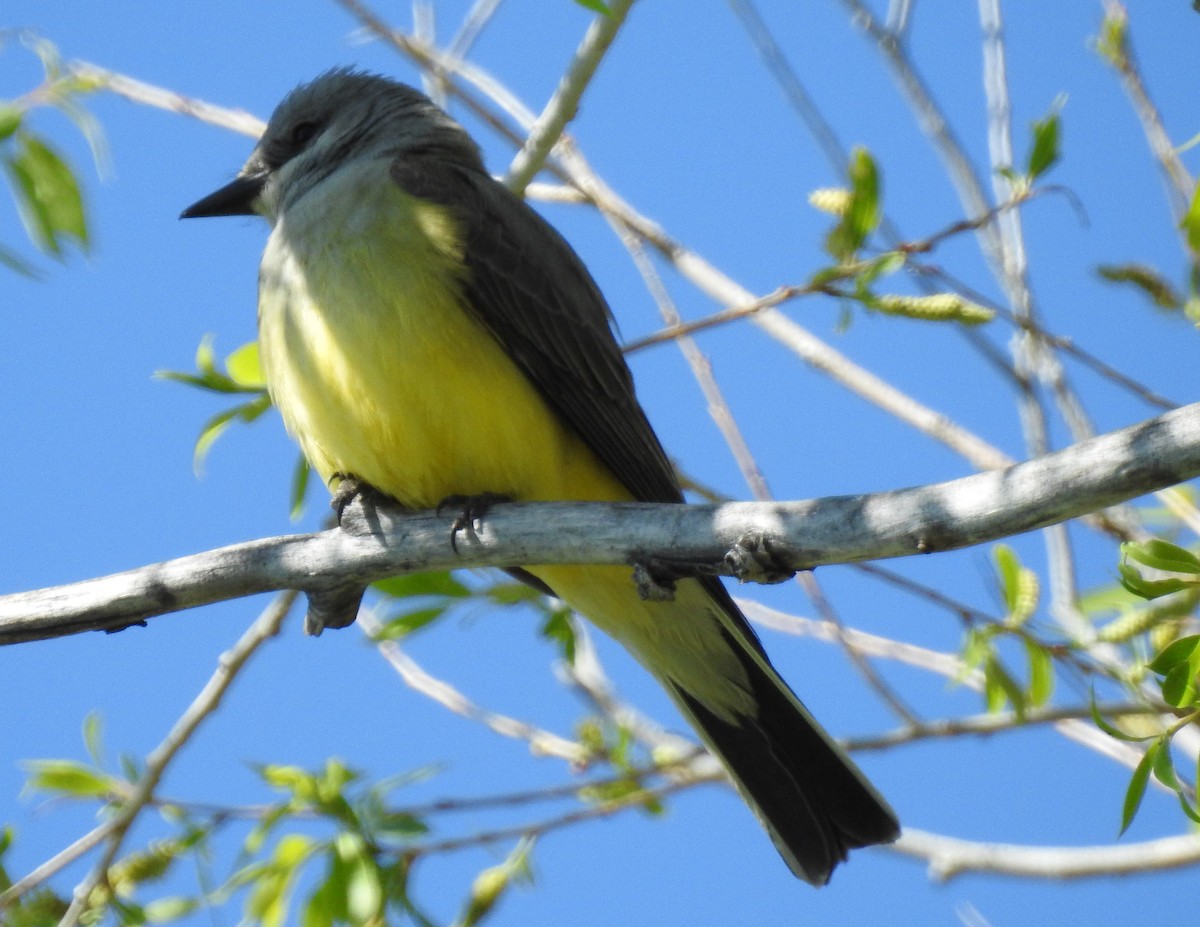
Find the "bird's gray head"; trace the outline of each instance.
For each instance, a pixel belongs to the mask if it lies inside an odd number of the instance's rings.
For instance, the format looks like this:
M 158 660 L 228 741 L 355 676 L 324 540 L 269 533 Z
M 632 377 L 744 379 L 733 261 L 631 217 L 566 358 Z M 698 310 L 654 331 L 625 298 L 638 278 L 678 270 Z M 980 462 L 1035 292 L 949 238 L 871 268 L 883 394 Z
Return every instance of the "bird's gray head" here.
M 189 207 L 182 218 L 258 214 L 272 221 L 285 209 L 344 164 L 361 158 L 392 157 L 406 150 L 425 150 L 472 168 L 483 170 L 479 150 L 461 127 L 427 97 L 410 86 L 376 75 L 339 68 L 295 89 L 278 105 L 255 149 L 233 182 Z

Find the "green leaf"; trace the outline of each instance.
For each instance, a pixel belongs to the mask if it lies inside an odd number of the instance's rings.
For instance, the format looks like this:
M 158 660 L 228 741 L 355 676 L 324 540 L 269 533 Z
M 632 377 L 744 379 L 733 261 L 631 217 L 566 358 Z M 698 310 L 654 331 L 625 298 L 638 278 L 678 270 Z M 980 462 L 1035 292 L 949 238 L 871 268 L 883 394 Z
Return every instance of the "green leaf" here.
M 1139 571 L 1125 563 L 1119 563 L 1118 569 L 1122 586 L 1128 591 L 1142 598 L 1150 600 L 1174 593 L 1182 592 L 1191 588 L 1195 585 L 1194 581 L 1172 578 L 1157 580 L 1149 580 L 1143 577 Z
M 1161 748 L 1156 752 L 1152 767 L 1155 778 L 1164 785 L 1177 793 L 1181 791 L 1182 787 L 1175 772 L 1168 743 L 1163 740 Z
M 214 443 L 232 423 L 238 414 L 238 407 L 232 407 L 216 414 L 205 422 L 195 444 L 193 454 L 193 468 L 197 475 L 203 474 L 205 458 Z
M 9 104 L 0 104 L 0 142 L 12 136 L 20 126 L 23 118 L 23 110 Z
M 497 903 L 514 880 L 530 880 L 528 858 L 534 842 L 530 839 L 523 838 L 502 864 L 481 871 L 473 882 L 466 906 L 455 927 L 474 927 L 492 913 Z
M 455 598 L 467 598 L 472 594 L 471 590 L 454 577 L 450 571 L 433 571 L 431 572 L 404 574 L 375 582 L 372 587 L 383 594 L 396 598 L 406 598 L 420 596 L 437 596 Z
M 1123 835 L 1129 827 L 1137 813 L 1145 793 L 1150 774 L 1161 748 L 1161 741 L 1156 740 L 1148 749 L 1136 767 L 1131 777 L 1123 803 L 1122 818 L 1119 835 Z
M 1188 245 L 1193 252 L 1200 252 L 1200 183 L 1198 183 L 1195 190 L 1188 210 L 1181 222 L 1181 227 Z
M 317 792 L 317 786 L 315 777 L 307 771 L 297 766 L 270 764 L 257 766 L 257 772 L 267 785 L 275 789 L 290 793 L 294 796 L 306 800 L 311 800 Z
M 356 856 L 351 865 L 347 888 L 347 908 L 351 923 L 369 924 L 382 922 L 384 896 L 381 875 L 377 864 L 364 847 Z
M 88 236 L 81 194 L 72 171 L 55 151 L 34 135 L 22 131 L 18 136 L 17 152 L 5 156 L 4 162 L 16 192 L 19 210 L 29 236 L 40 249 L 61 258 L 65 241 L 72 238 L 83 251 L 88 247 Z
M 341 798 L 344 788 L 358 779 L 360 774 L 347 766 L 339 759 L 335 757 L 330 757 L 326 761 L 323 769 L 316 779 L 319 798 L 326 803 Z
M 144 907 L 144 914 L 148 923 L 165 923 L 177 920 L 199 909 L 200 903 L 198 899 L 179 896 L 175 896 L 153 900 Z
M 1036 610 L 1040 591 L 1038 577 L 1033 571 L 1023 566 L 1012 548 L 1004 544 L 997 544 L 993 549 L 993 558 L 996 564 L 997 572 L 1008 613 L 1006 625 L 1010 627 L 1018 627 L 1026 622 Z
M 1165 675 L 1178 665 L 1200 665 L 1200 635 L 1192 635 L 1175 640 L 1165 647 L 1148 665 L 1150 670 L 1161 675 Z
M 247 914 L 259 920 L 267 927 L 281 927 L 286 922 L 291 896 L 303 865 L 317 848 L 317 844 L 309 837 L 298 834 L 288 834 L 281 838 L 275 848 L 268 865 L 254 881 L 246 905 Z
M 1178 310 L 1183 308 L 1184 301 L 1168 281 L 1153 268 L 1142 264 L 1129 263 L 1120 265 L 1108 264 L 1097 265 L 1096 272 L 1102 279 L 1116 283 L 1127 283 L 1142 291 L 1157 306 L 1164 309 Z
M 1025 713 L 1025 693 L 998 659 L 993 654 L 984 663 L 985 693 L 988 712 L 997 712 L 1003 709 L 1006 703 L 1011 703 L 1014 712 L 1020 717 Z
M 258 821 L 243 840 L 243 850 L 246 855 L 251 856 L 259 853 L 277 824 L 288 815 L 289 810 L 286 805 L 277 805 L 261 816 Z
M 1096 40 L 1096 51 L 1113 66 L 1123 71 L 1128 65 L 1128 16 L 1123 6 L 1114 4 L 1108 6 L 1101 26 L 1100 33 Z
M 335 924 L 344 923 L 346 919 L 346 910 L 343 867 L 336 859 L 330 865 L 325 878 L 311 896 L 302 913 L 301 927 L 334 927 Z
M 196 373 L 167 370 L 157 370 L 154 377 L 182 383 L 213 392 L 228 394 L 256 394 L 266 397 L 266 390 L 258 360 L 256 343 L 252 342 L 234 351 L 226 360 L 227 373 L 217 369 L 213 345 L 213 336 L 209 334 L 203 338 L 198 346 L 195 359 Z
M 405 840 L 426 835 L 429 831 L 429 826 L 419 818 L 411 814 L 402 812 L 385 812 L 375 823 L 375 831 L 379 836 L 399 840 Z
M 1089 707 L 1092 719 L 1096 726 L 1110 737 L 1127 742 L 1143 742 L 1159 735 L 1134 736 L 1126 733 L 1108 722 L 1100 715 L 1093 690 L 1089 697 Z
M 992 554 L 1001 584 L 1001 591 L 1004 597 L 1006 608 L 1010 613 L 1014 610 L 1019 594 L 1018 590 L 1021 570 L 1021 565 L 1013 549 L 1005 544 L 998 544 L 993 547 Z
M 102 745 L 103 723 L 102 717 L 98 711 L 90 711 L 83 721 L 83 737 L 86 750 L 96 766 L 102 766 Z
M 576 634 L 572 621 L 570 608 L 559 608 L 552 611 L 542 626 L 540 633 L 543 638 L 556 644 L 563 659 L 570 664 L 574 664 L 576 649 Z
M 994 631 L 990 628 L 979 629 L 972 627 L 967 631 L 966 638 L 960 657 L 961 667 L 952 680 L 955 684 L 960 683 L 994 651 L 993 643 Z
M 1193 823 L 1200 824 L 1200 807 L 1192 805 L 1182 791 L 1178 791 L 1177 796 L 1180 803 L 1181 807 L 1185 814 Z
M 113 910 L 119 917 L 120 927 L 141 927 L 146 921 L 144 909 L 139 905 L 117 896 L 110 896 L 108 902 Z
M 849 175 L 851 183 L 851 198 L 845 213 L 826 239 L 826 247 L 829 253 L 840 262 L 846 263 L 853 259 L 872 231 L 877 227 L 881 217 L 880 198 L 880 180 L 877 168 L 869 152 L 864 148 L 859 147 L 852 152 L 849 168 Z
M 22 276 L 33 279 L 37 278 L 37 273 L 33 266 L 27 262 L 14 252 L 4 247 L 0 246 L 0 264 L 12 271 Z
M 523 582 L 503 581 L 498 581 L 485 588 L 484 592 L 489 602 L 502 607 L 508 607 L 521 604 L 532 603 L 537 604 L 545 601 L 543 593 Z
M 90 766 L 72 760 L 31 760 L 21 764 L 30 774 L 27 787 L 38 790 L 82 797 L 105 797 L 121 791 L 111 776 Z
M 265 394 L 257 398 L 222 411 L 210 418 L 203 426 L 195 444 L 193 455 L 193 465 L 198 474 L 203 472 L 204 461 L 213 444 L 236 419 L 249 424 L 271 408 L 271 399 Z
M 601 0 L 574 0 L 578 5 L 599 14 L 607 16 L 611 16 L 613 11 Z
M 416 632 L 425 628 L 443 616 L 447 610 L 446 605 L 431 608 L 415 610 L 386 620 L 374 640 L 393 640 L 404 639 Z
M 1049 651 L 1032 640 L 1025 639 L 1025 645 L 1029 667 L 1029 678 L 1028 699 L 1030 704 L 1037 707 L 1047 704 L 1053 691 L 1054 679 L 1053 662 Z
M 1190 705 L 1195 702 L 1197 696 L 1196 677 L 1196 672 L 1194 667 L 1187 663 L 1180 663 L 1166 673 L 1161 687 L 1164 701 L 1175 707 L 1182 708 Z
M 261 368 L 258 344 L 255 340 L 243 345 L 227 356 L 225 363 L 226 369 L 233 382 L 244 388 L 253 389 L 262 389 L 266 387 L 266 382 Z
M 289 494 L 289 516 L 292 521 L 298 520 L 302 514 L 311 472 L 311 467 L 306 457 L 300 453 L 293 471 Z
M 1126 542 L 1121 545 L 1122 555 L 1155 569 L 1172 572 L 1195 574 L 1200 574 L 1200 558 L 1187 549 L 1160 539 L 1152 539 L 1145 542 Z
M 1059 112 L 1060 103 L 1056 103 L 1049 114 L 1044 118 L 1033 123 L 1033 146 L 1028 158 L 1026 172 L 1030 180 L 1035 179 L 1047 171 L 1058 161 L 1060 154 L 1060 138 L 1061 124 Z
M 881 278 L 893 274 L 905 266 L 908 256 L 904 251 L 888 251 L 869 261 L 866 267 L 856 276 L 856 285 L 868 288 Z

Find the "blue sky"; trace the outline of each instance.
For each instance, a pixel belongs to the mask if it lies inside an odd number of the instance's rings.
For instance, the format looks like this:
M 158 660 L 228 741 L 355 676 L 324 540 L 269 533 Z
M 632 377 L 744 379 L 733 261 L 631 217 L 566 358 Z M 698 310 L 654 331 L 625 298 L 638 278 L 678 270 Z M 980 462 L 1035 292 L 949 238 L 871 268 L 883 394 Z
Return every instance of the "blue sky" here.
M 275 416 L 226 434 L 196 477 L 191 449 L 200 425 L 224 403 L 152 376 L 159 369 L 190 369 L 197 344 L 211 332 L 221 354 L 253 338 L 256 268 L 266 228 L 252 219 L 178 223 L 179 210 L 232 177 L 252 142 L 209 125 L 102 94 L 86 103 L 103 127 L 111 163 L 98 178 L 79 134 L 56 112 L 38 112 L 32 124 L 72 158 L 83 176 L 95 247 L 58 265 L 29 252 L 13 208 L 0 206 L 0 244 L 19 247 L 43 272 L 35 282 L 4 274 L 0 300 L 8 346 L 0 366 L 0 482 L 9 488 L 0 593 L 84 579 L 242 540 L 315 528 L 325 506 L 315 493 L 300 524 L 289 522 L 286 492 L 296 453 Z M 661 2 L 639 4 L 589 92 L 572 131 L 598 173 L 642 212 L 756 294 L 803 280 L 823 264 L 820 246 L 830 220 L 806 205 L 807 192 L 839 181 L 786 103 L 726 5 Z M 535 851 L 536 886 L 505 899 L 494 923 L 951 924 L 970 907 L 990 923 L 1126 923 L 1166 893 L 1195 886 L 1195 872 L 1062 884 L 969 876 L 936 886 L 919 863 L 886 851 L 861 852 L 819 893 L 793 881 L 750 815 L 730 791 L 708 786 L 674 800 L 661 820 L 633 814 L 551 835 Z M 1097 262 L 1143 261 L 1180 280 L 1185 261 L 1138 123 L 1115 78 L 1089 45 L 1102 17 L 1099 2 L 1007 5 L 1008 50 L 1017 152 L 1028 150 L 1028 127 L 1063 93 L 1064 157 L 1050 179 L 1070 189 L 1086 216 L 1064 195 L 1041 198 L 1023 211 L 1033 287 L 1046 324 L 1183 404 L 1195 396 L 1195 329 L 1094 278 Z M 305 640 L 296 620 L 254 662 L 216 715 L 170 770 L 162 793 L 200 801 L 264 801 L 250 763 L 317 765 L 334 755 L 378 778 L 438 763 L 442 771 L 404 794 L 410 802 L 563 784 L 570 772 L 439 708 L 403 686 L 355 629 Z M 102 714 L 109 752 L 143 755 L 157 743 L 265 600 L 244 600 L 154 620 L 148 628 L 0 649 L 0 818 L 18 829 L 11 870 L 24 873 L 93 825 L 90 811 L 21 795 L 20 759 L 84 756 L 79 727 L 88 711 Z M 72 57 L 264 118 L 289 88 L 334 65 L 353 64 L 417 82 L 410 64 L 358 34 L 350 17 L 331 2 L 84 3 L 8 0 L 0 26 L 31 27 Z M 812 372 L 752 325 L 732 325 L 699 338 L 777 498 L 879 491 L 967 475 L 970 464 Z M 930 743 L 860 757 L 907 825 L 963 838 L 1054 845 L 1112 841 L 1128 771 L 1044 729 L 981 740 Z M 840 3 L 763 0 L 761 7 L 796 70 L 845 143 L 867 145 L 884 171 L 886 209 L 915 240 L 963 217 L 939 164 L 868 43 L 850 27 Z M 852 358 L 1016 457 L 1026 457 L 1012 391 L 951 329 L 854 314 L 849 327 L 833 299 L 797 301 L 784 310 Z M 482 704 L 567 734 L 586 711 L 554 681 L 554 652 L 537 638 L 534 618 L 476 610 L 415 639 L 412 655 Z M 471 55 L 536 110 L 552 92 L 591 15 L 571 2 L 508 2 Z M 735 497 L 749 494 L 678 351 L 668 344 L 631 358 L 642 401 L 668 449 L 691 475 Z M 911 53 L 981 171 L 988 157 L 976 5 L 932 0 L 917 5 Z M 895 726 L 834 647 L 768 632 L 763 636 L 782 673 L 832 733 L 848 737 Z M 1200 130 L 1196 88 L 1181 78 L 1200 29 L 1189 3 L 1130 2 L 1133 33 L 1147 82 L 1177 143 Z M 955 651 L 962 635 L 956 617 L 846 568 L 819 574 L 847 624 L 935 649 Z M 619 241 L 593 211 L 557 205 L 542 207 L 589 264 L 630 340 L 658 328 L 657 312 Z M 984 549 L 891 565 L 986 610 L 998 605 Z M 452 919 L 473 875 L 504 851 L 476 850 L 432 862 L 419 874 L 415 893 L 439 919 Z M 883 674 L 930 719 L 979 711 L 977 696 L 914 669 L 883 663 Z M 1100 432 L 1152 415 L 1143 403 L 1075 365 L 1067 368 Z M 665 698 L 624 654 L 600 641 L 605 664 L 625 696 L 668 724 L 682 727 Z M 999 293 L 971 238 L 957 237 L 932 258 L 991 297 Z M 24 93 L 40 80 L 38 61 L 11 42 L 0 49 L 0 99 Z M 1171 797 L 1154 793 L 1125 840 L 1148 840 L 1184 827 Z M 1076 530 L 1082 587 L 1110 583 L 1116 566 L 1111 548 Z M 737 591 L 802 616 L 813 612 L 798 586 Z M 689 319 L 717 308 L 667 269 L 667 285 Z M 499 172 L 512 149 L 460 112 Z M 440 39 L 452 34 L 468 3 L 436 3 Z M 1035 566 L 1044 554 L 1039 537 L 1011 542 Z M 498 820 L 468 817 L 445 825 L 468 833 Z M 1004 349 L 1012 332 L 996 322 L 985 336 Z M 76 866 L 56 885 L 65 893 L 84 871 Z M 408 7 L 387 7 L 407 27 Z

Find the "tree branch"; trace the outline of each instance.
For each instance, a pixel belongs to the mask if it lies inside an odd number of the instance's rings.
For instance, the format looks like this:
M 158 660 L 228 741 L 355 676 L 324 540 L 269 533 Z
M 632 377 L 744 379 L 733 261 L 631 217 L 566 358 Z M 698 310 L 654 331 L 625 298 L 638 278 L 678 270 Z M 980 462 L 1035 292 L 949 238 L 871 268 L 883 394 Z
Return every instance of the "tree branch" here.
M 1200 835 L 1190 834 L 1116 846 L 1094 847 L 1039 847 L 969 841 L 906 828 L 892 850 L 927 860 L 929 875 L 940 882 L 967 872 L 989 872 L 1021 877 L 1062 880 L 1066 879 L 1136 873 L 1156 873 L 1166 869 L 1193 865 L 1200 861 Z
M 522 195 L 526 187 L 538 173 L 569 122 L 575 117 L 583 94 L 593 78 L 600 63 L 624 22 L 634 0 L 614 0 L 608 4 L 608 12 L 597 16 L 589 28 L 571 63 L 565 71 L 553 96 L 530 130 L 528 138 L 511 163 L 505 182 L 517 195 Z
M 1200 406 L 1199 402 L 1023 464 L 934 485 L 875 494 L 779 503 L 730 503 L 719 505 L 660 505 L 629 503 L 502 503 L 451 540 L 451 515 L 406 512 L 397 506 L 355 504 L 347 508 L 342 529 L 252 541 L 83 582 L 0 597 L 0 645 L 54 637 L 86 630 L 119 630 L 159 614 L 270 590 L 301 589 L 313 596 L 341 591 L 404 572 L 533 564 L 639 564 L 648 580 L 699 570 L 767 582 L 785 573 L 825 565 L 958 549 L 1058 523 L 1200 475 Z

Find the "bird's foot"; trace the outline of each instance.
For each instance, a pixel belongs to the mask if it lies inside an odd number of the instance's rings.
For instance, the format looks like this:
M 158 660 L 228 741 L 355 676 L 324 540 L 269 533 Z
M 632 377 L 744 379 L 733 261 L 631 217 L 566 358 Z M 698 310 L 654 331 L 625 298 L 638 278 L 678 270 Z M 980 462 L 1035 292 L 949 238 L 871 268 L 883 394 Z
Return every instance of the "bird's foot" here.
M 335 512 L 339 526 L 341 526 L 344 513 L 348 506 L 357 500 L 368 506 L 388 498 L 384 493 L 353 475 L 339 472 L 335 472 L 329 479 L 332 489 L 331 506 Z
M 797 569 L 789 565 L 782 553 L 773 550 L 769 539 L 758 535 L 746 534 L 739 538 L 736 544 L 725 555 L 725 564 L 734 577 L 744 583 L 774 584 L 786 581 L 794 577 Z
M 450 541 L 452 549 L 457 554 L 457 537 L 462 532 L 474 533 L 473 523 L 478 519 L 482 518 L 493 505 L 512 501 L 511 497 L 498 493 L 487 492 L 475 495 L 451 495 L 442 500 L 438 505 L 436 511 L 440 515 L 448 509 L 458 509 L 451 526 Z
M 633 580 L 641 599 L 649 601 L 674 601 L 676 583 L 682 579 L 694 578 L 699 576 L 714 573 L 712 569 L 699 564 L 661 558 L 641 558 L 634 565 Z

